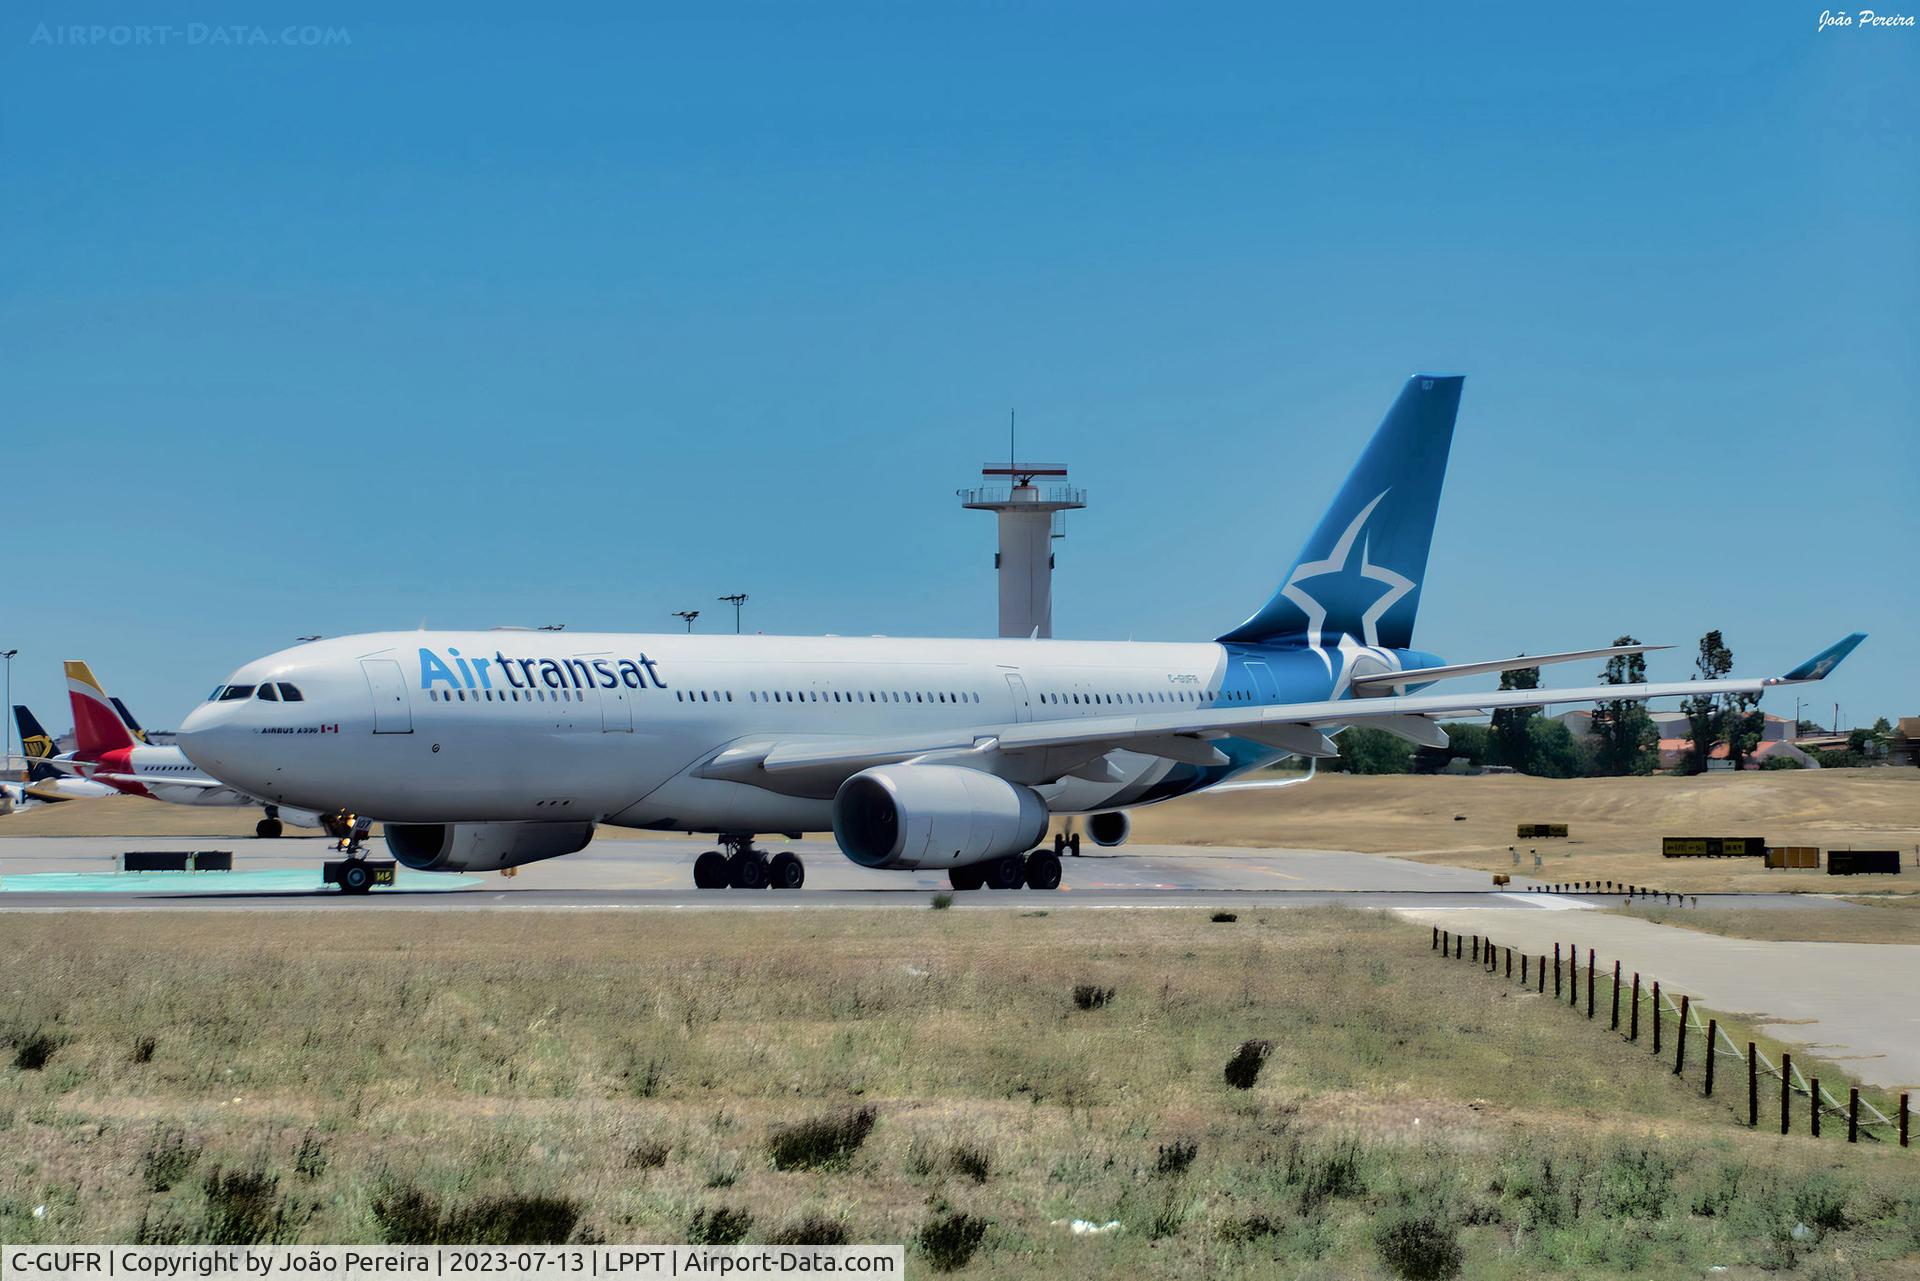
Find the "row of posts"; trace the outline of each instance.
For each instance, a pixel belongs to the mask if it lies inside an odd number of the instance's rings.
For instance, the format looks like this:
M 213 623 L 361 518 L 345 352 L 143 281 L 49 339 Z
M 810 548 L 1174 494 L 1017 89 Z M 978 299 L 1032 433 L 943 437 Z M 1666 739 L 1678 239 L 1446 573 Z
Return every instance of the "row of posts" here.
M 1501 952 L 1488 937 L 1459 935 L 1434 926 L 1431 949 L 1443 956 L 1461 960 L 1470 946 L 1470 957 L 1491 974 L 1502 968 Z M 1563 966 L 1562 945 L 1555 943 L 1552 958 L 1553 993 L 1556 1002 L 1564 999 L 1577 1011 L 1581 1003 L 1578 948 L 1570 945 Z M 1746 1042 L 1748 1125 L 1757 1129 L 1760 1122 L 1759 1056 L 1755 1041 Z M 1674 1036 L 1673 1075 L 1684 1076 L 1689 1039 L 1690 996 L 1681 995 L 1678 1024 Z M 1791 1127 L 1792 1065 L 1790 1053 L 1782 1052 L 1779 1073 L 1781 1080 L 1779 1112 L 1780 1134 L 1788 1135 Z M 1543 953 L 1536 958 L 1520 953 L 1519 983 L 1546 994 L 1548 956 Z M 1703 1094 L 1713 1096 L 1719 1032 L 1717 1018 L 1709 1018 L 1706 1030 Z M 1626 1040 L 1640 1041 L 1642 978 L 1637 971 L 1632 974 Z M 1664 1054 L 1660 982 L 1651 982 L 1651 1050 L 1655 1056 Z M 1596 1018 L 1597 962 L 1593 948 L 1587 954 L 1585 993 L 1586 1018 Z M 1618 1032 L 1621 1022 L 1622 965 L 1616 959 L 1612 975 L 1610 1028 Z M 1809 1079 L 1811 1136 L 1820 1137 L 1822 1111 L 1819 1077 Z M 1860 1091 L 1850 1086 L 1847 1109 L 1848 1143 L 1859 1141 Z M 1910 1093 L 1899 1094 L 1897 1125 L 1899 1147 L 1909 1147 Z M 1514 979 L 1514 950 L 1504 947 L 1504 974 Z
M 1533 887 L 1536 892 L 1571 894 L 1622 894 L 1630 899 L 1639 898 L 1675 905 L 1686 906 L 1691 898 L 1691 905 L 1697 907 L 1697 896 L 1655 890 L 1648 887 L 1613 881 L 1588 880 L 1584 881 L 1546 884 Z

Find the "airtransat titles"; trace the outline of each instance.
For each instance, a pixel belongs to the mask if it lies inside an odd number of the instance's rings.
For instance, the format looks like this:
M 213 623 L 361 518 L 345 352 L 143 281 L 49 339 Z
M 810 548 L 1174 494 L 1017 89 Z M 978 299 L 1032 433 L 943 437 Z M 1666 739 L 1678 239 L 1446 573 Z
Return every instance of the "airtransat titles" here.
M 510 658 L 498 649 L 492 658 L 462 656 L 459 649 L 449 647 L 444 660 L 434 649 L 419 648 L 420 690 L 431 690 L 441 683 L 454 690 L 493 690 L 492 672 L 497 670 L 509 688 L 520 689 L 544 688 L 581 690 L 591 688 L 668 689 L 658 673 L 656 662 L 643 652 L 635 658 L 589 655 L 564 658 Z
M 1433 750 L 1448 746 L 1440 718 L 1554 704 L 1761 693 L 1775 685 L 1822 679 L 1861 639 L 1854 634 L 1777 677 L 1452 693 L 1422 691 L 1459 679 L 1646 651 L 1640 644 L 1449 665 L 1412 643 L 1462 383 L 1456 376 L 1412 377 L 1268 600 L 1237 626 L 1197 644 L 946 638 L 399 632 L 329 638 L 249 662 L 184 722 L 180 741 L 196 764 L 231 786 L 282 805 L 343 807 L 381 822 L 392 855 L 414 870 L 481 872 L 579 851 L 600 825 L 714 834 L 722 846 L 696 859 L 692 878 L 703 888 L 799 888 L 806 873 L 794 852 L 761 853 L 755 835 L 831 831 L 845 856 L 869 869 L 945 871 L 957 890 L 1059 887 L 1066 834 L 1041 848 L 1056 815 L 1091 814 L 1083 834 L 1107 846 L 1127 839 L 1130 809 L 1210 789 L 1284 757 L 1333 758 L 1343 729 L 1362 724 Z M 318 723 L 340 732 L 263 735 L 271 728 Z M 506 645 L 541 647 L 548 656 L 508 656 Z

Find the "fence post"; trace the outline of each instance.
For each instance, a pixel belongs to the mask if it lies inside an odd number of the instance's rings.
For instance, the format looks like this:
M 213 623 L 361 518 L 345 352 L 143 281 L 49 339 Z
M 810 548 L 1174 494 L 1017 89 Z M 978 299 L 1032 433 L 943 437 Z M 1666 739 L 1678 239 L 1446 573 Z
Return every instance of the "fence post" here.
M 1639 1034 L 1640 1014 L 1640 974 L 1636 971 L 1633 976 L 1632 987 L 1632 1001 L 1630 1013 L 1630 1029 L 1629 1040 L 1636 1042 Z
M 1589 952 L 1587 972 L 1587 1016 L 1590 1021 L 1595 1017 L 1595 994 L 1596 988 L 1595 965 L 1595 952 L 1590 947 Z
M 1704 1097 L 1711 1097 L 1713 1091 L 1717 1052 L 1717 1019 L 1710 1018 L 1707 1030 L 1707 1041 L 1704 1077 Z
M 1462 950 L 1464 943 L 1464 936 L 1456 935 L 1454 938 L 1454 959 L 1460 959 L 1462 955 Z
M 1511 947 L 1507 946 L 1505 949 L 1505 977 L 1510 981 L 1513 976 L 1513 953 Z
M 1561 946 L 1557 941 L 1554 946 L 1554 993 L 1556 1001 L 1562 996 Z
M 1530 982 L 1529 969 L 1529 956 L 1523 952 L 1521 958 L 1521 985 L 1524 986 Z
M 1438 950 L 1440 938 L 1440 928 L 1435 925 L 1432 929 L 1432 942 L 1430 950 Z
M 1783 1052 L 1781 1058 L 1781 1093 L 1780 1116 L 1781 1134 L 1784 1136 L 1790 1134 L 1791 1064 L 1790 1052 Z
M 1683 1076 L 1687 1038 L 1690 996 L 1683 994 L 1679 1013 L 1679 1020 L 1676 1035 L 1676 1055 L 1674 1074 Z
M 1480 936 L 1476 933 L 1472 938 L 1471 958 L 1477 962 L 1480 960 Z
M 1652 1052 L 1656 1057 L 1661 1055 L 1663 1019 L 1660 1003 L 1660 982 L 1655 980 L 1652 986 Z
M 1537 976 L 1538 994 L 1545 995 L 1546 960 L 1545 953 L 1538 957 Z
M 1610 1030 L 1618 1030 L 1620 1022 L 1619 1011 L 1619 1000 L 1621 981 L 1621 962 L 1616 960 L 1613 976 L 1611 1021 Z
M 1817 1076 L 1810 1079 L 1810 1128 L 1811 1136 L 1816 1139 L 1820 1137 L 1821 1107 L 1821 1100 L 1819 1079 Z
M 1758 1094 L 1757 1049 L 1754 1042 L 1749 1041 L 1747 1047 L 1747 1061 L 1749 1104 L 1749 1128 L 1757 1128 L 1759 1111 Z
M 1449 956 L 1451 951 L 1451 935 L 1449 931 L 1442 930 L 1441 933 L 1441 951 L 1443 958 Z
M 1856 1086 L 1850 1088 L 1848 1110 L 1848 1143 L 1857 1143 L 1858 1137 L 1859 1115 L 1859 1090 Z
M 1898 1119 L 1898 1138 L 1899 1144 L 1902 1148 L 1909 1146 L 1909 1093 L 1904 1092 L 1899 1096 Z
M 1579 1003 L 1579 977 L 1578 950 L 1577 945 L 1569 944 L 1568 967 L 1569 1002 L 1571 1008 L 1578 1009 Z

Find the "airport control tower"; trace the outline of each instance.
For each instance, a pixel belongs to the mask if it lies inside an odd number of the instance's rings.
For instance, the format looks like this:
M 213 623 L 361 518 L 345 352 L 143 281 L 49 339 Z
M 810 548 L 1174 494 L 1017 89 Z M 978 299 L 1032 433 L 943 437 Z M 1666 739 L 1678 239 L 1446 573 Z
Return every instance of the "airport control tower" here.
M 1051 584 L 1054 539 L 1064 537 L 1064 512 L 1086 506 L 1086 491 L 1066 485 L 1067 466 L 1010 463 L 982 468 L 983 485 L 958 491 L 965 508 L 998 513 L 998 549 L 995 559 L 999 591 L 999 636 L 1004 637 L 1052 637 Z M 1035 482 L 1048 481 L 1044 488 Z

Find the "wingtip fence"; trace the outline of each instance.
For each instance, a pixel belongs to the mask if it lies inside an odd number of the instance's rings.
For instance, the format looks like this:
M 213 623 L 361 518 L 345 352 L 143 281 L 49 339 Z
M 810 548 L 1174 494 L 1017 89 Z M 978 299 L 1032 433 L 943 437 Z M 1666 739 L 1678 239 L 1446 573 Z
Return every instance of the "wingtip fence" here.
M 1658 979 L 1643 984 L 1642 975 L 1612 961 L 1609 1026 L 1630 1046 L 1650 1039 L 1652 1056 L 1671 1057 L 1671 1073 L 1684 1079 L 1697 1076 L 1704 1096 L 1714 1097 L 1717 1065 L 1728 1060 L 1745 1065 L 1747 1081 L 1746 1126 L 1757 1130 L 1761 1124 L 1761 1081 L 1767 1079 L 1779 1082 L 1779 1133 L 1791 1134 L 1796 1097 L 1808 1100 L 1808 1134 L 1820 1138 L 1823 1118 L 1846 1123 L 1846 1142 L 1893 1142 L 1903 1148 L 1910 1146 L 1910 1092 L 1888 1100 L 1892 1116 L 1849 1083 L 1844 1101 L 1799 1070 L 1789 1051 L 1781 1050 L 1777 1064 L 1753 1039 L 1741 1046 L 1714 1015 L 1704 1018 L 1687 995 L 1664 991 Z M 1577 946 L 1556 944 L 1551 955 L 1520 952 L 1519 986 L 1545 996 L 1550 962 L 1554 1000 L 1580 1012 L 1583 986 L 1586 1019 L 1597 1019 L 1599 985 L 1604 979 L 1595 949 L 1587 949 L 1584 986 L 1580 981 L 1580 954 Z M 1433 926 L 1431 950 L 1441 958 L 1456 960 L 1469 956 L 1487 973 L 1513 979 L 1515 950 L 1480 935 L 1463 935 Z M 1642 1009 L 1650 1023 L 1650 1037 L 1642 1037 Z M 1628 1004 L 1623 1031 L 1621 1006 L 1623 995 Z

